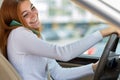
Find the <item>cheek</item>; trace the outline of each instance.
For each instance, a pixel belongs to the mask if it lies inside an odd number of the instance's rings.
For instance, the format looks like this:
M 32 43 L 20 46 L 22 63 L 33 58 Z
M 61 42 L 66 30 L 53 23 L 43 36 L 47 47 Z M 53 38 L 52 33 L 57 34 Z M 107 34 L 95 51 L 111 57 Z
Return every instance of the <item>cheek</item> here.
M 24 19 L 24 21 L 26 25 L 30 26 L 29 22 L 30 24 L 30 19 L 28 18 L 26 19 Z

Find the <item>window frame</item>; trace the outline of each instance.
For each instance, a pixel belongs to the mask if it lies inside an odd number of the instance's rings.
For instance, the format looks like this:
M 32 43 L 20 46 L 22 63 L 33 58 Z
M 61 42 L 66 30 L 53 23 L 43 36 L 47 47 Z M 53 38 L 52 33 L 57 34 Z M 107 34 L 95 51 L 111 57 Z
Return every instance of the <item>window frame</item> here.
M 105 4 L 100 0 L 96 0 L 92 1 L 88 0 L 70 0 L 77 5 L 77 6 L 82 7 L 85 9 L 89 10 L 90 11 L 104 20 L 114 25 L 119 27 L 120 25 L 120 13 L 119 13 L 115 10 L 113 9 L 109 6 Z

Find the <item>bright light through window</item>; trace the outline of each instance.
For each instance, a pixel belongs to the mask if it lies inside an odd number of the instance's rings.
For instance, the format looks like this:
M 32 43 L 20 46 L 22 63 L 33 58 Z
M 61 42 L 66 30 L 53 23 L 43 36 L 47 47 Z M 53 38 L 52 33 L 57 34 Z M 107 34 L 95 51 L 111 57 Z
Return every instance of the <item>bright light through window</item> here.
M 107 4 L 113 8 L 114 9 L 118 11 L 119 13 L 120 11 L 120 0 L 100 0 L 103 2 Z

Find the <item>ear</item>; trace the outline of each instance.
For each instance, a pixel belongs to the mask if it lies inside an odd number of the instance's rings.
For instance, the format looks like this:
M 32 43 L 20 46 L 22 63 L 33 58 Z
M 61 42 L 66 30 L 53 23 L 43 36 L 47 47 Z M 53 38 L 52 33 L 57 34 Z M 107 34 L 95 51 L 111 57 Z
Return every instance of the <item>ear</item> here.
M 14 20 L 12 20 L 10 24 L 10 26 L 22 26 L 22 24 Z

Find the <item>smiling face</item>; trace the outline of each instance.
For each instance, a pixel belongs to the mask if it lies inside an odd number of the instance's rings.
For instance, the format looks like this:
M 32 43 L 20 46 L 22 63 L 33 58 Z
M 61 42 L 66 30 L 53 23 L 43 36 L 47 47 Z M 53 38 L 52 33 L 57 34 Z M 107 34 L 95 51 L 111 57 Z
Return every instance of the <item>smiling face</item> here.
M 36 29 L 38 29 L 40 25 L 40 22 L 38 18 L 38 11 L 37 10 L 29 0 L 26 0 L 22 2 L 21 3 L 19 7 L 20 11 L 20 16 L 22 20 L 25 24 L 31 28 Z

